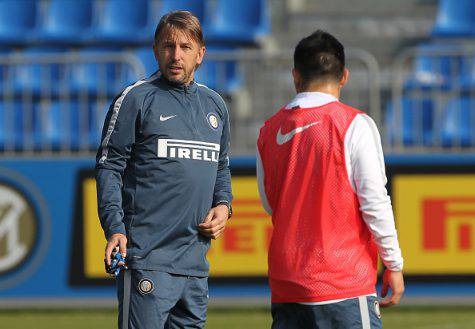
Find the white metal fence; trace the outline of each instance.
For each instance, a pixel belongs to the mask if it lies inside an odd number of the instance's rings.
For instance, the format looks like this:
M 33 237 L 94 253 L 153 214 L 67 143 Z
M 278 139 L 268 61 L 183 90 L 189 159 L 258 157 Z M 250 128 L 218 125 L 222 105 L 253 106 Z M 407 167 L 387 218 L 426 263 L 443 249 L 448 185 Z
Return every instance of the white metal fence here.
M 229 67 L 230 63 L 234 63 L 236 75 L 232 80 L 231 88 L 222 89 L 222 83 L 216 83 L 215 87 L 223 94 L 227 94 L 227 99 L 231 115 L 232 137 L 232 155 L 255 155 L 256 142 L 259 130 L 264 121 L 286 104 L 292 100 L 295 94 L 291 72 L 293 65 L 293 54 L 290 50 L 277 53 L 267 53 L 260 51 L 242 51 L 244 52 L 211 53 L 206 55 L 205 60 L 216 62 L 217 69 L 216 81 L 225 81 L 226 77 L 222 75 L 230 72 Z M 342 94 L 342 101 L 369 113 L 378 123 L 381 117 L 380 108 L 380 84 L 379 80 L 380 72 L 376 61 L 372 55 L 362 49 L 348 49 L 347 54 L 347 62 L 350 72 L 350 79 Z M 201 76 L 206 76 L 206 72 L 200 72 L 205 66 L 198 70 L 196 79 L 199 83 Z
M 475 125 L 475 47 L 461 44 L 445 45 L 432 44 L 409 49 L 400 54 L 395 60 L 392 76 L 392 98 L 385 106 L 386 111 L 384 123 L 385 129 L 385 149 L 391 152 L 432 152 L 436 151 L 451 152 L 473 151 L 475 144 L 475 135 L 472 131 Z
M 93 152 L 99 144 L 101 129 L 105 114 L 111 100 L 127 83 L 134 80 L 139 76 L 144 76 L 144 67 L 137 58 L 126 53 L 93 53 L 89 54 L 63 53 L 52 53 L 48 54 L 42 53 L 15 54 L 0 56 L 0 146 L 1 154 L 6 156 L 13 155 L 76 154 Z
M 52 155 L 85 154 L 92 155 L 99 145 L 101 129 L 106 111 L 114 97 L 128 84 L 146 76 L 145 67 L 151 68 L 150 63 L 143 63 L 132 52 L 84 53 L 42 53 L 0 55 L 0 149 L 2 155 Z M 226 99 L 230 109 L 232 130 L 232 155 L 254 155 L 258 130 L 264 121 L 293 98 L 295 94 L 291 75 L 292 53 L 288 52 L 270 54 L 260 51 L 236 51 L 230 52 L 210 51 L 206 54 L 205 62 L 197 71 L 196 80 L 218 91 Z M 373 56 L 362 50 L 348 50 L 347 60 L 350 71 L 350 79 L 342 95 L 342 100 L 353 106 L 370 113 L 378 123 L 380 116 L 379 68 Z

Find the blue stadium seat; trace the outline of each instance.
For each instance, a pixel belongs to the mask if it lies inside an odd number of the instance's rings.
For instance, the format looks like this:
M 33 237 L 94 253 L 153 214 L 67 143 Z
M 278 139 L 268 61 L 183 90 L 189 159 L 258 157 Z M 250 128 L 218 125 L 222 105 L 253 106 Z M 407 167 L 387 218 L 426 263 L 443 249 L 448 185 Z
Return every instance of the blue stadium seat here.
M 148 77 L 158 70 L 158 64 L 154 56 L 152 47 L 150 45 L 149 47 L 137 48 L 132 51 L 132 55 L 136 56 L 139 61 L 140 59 L 140 61 L 144 67 L 145 71 L 145 73 L 143 77 L 135 77 L 137 78 L 141 78 Z
M 91 110 L 90 114 L 89 137 L 89 146 L 91 150 L 96 151 L 101 141 L 101 135 L 106 115 L 108 110 L 109 110 L 110 102 L 96 102 L 90 105 Z
M 52 0 L 48 2 L 42 17 L 42 22 L 39 30 L 31 41 L 41 42 L 58 43 L 70 45 L 71 44 L 81 44 L 90 38 L 92 23 L 93 4 L 92 0 Z
M 202 22 L 204 15 L 204 0 L 161 0 L 161 6 L 159 10 L 159 18 L 164 15 L 172 11 L 181 10 L 186 10 L 191 12 Z M 158 24 L 158 21 L 155 23 Z
M 240 87 L 242 83 L 241 78 L 238 74 L 236 62 L 230 60 L 222 61 L 218 61 L 208 58 L 214 54 L 218 54 L 224 51 L 231 51 L 231 48 L 211 46 L 206 48 L 208 49 L 203 62 L 195 72 L 195 81 L 198 83 L 203 84 L 217 91 L 225 93 L 230 93 Z M 146 72 L 145 77 L 149 76 L 158 70 L 158 65 L 151 47 L 146 47 L 133 50 L 132 54 L 136 56 L 143 64 Z M 136 76 L 134 80 L 138 80 Z
M 257 43 L 259 39 L 269 33 L 270 27 L 269 9 L 266 0 L 217 0 L 215 7 L 211 5 L 215 2 L 209 2 L 205 13 L 204 24 L 205 34 L 207 41 L 212 43 L 245 44 L 250 44 Z
M 64 72 L 61 68 L 61 64 L 47 63 L 42 64 L 38 62 L 29 64 L 26 64 L 29 62 L 28 57 L 33 62 L 44 56 L 49 56 L 53 54 L 63 54 L 66 49 L 57 47 L 33 47 L 14 53 L 18 55 L 25 56 L 25 62 L 14 66 L 10 74 L 10 82 L 16 94 L 28 93 L 34 95 L 44 94 L 55 95 L 59 93 L 65 79 Z
M 4 150 L 5 145 L 6 141 L 10 134 L 8 128 L 12 126 L 11 125 L 7 125 L 5 118 L 6 115 L 4 107 L 4 102 L 0 102 L 0 150 Z
M 25 150 L 33 150 L 35 145 L 35 138 L 37 137 L 39 116 L 37 111 L 38 107 L 36 103 L 32 101 L 16 100 L 3 100 L 0 104 L 0 130 L 2 130 L 0 134 L 0 150 L 18 151 Z
M 11 150 L 20 150 L 22 146 L 23 138 L 23 114 L 20 102 L 16 101 L 0 101 L 0 151 Z
M 80 100 L 72 102 L 71 107 L 76 108 L 77 117 L 74 119 L 78 122 L 73 124 L 77 124 L 77 131 L 78 141 L 77 145 L 73 145 L 74 150 L 76 146 L 81 150 L 89 150 L 91 143 L 91 126 L 95 118 L 93 116 L 93 101 Z
M 39 128 L 36 134 L 35 143 L 35 148 L 42 150 L 47 150 L 58 151 L 62 149 L 66 149 L 77 150 L 80 141 L 79 130 L 79 121 L 78 102 L 74 100 L 54 100 L 52 101 L 42 101 L 39 106 L 38 112 L 40 117 L 39 124 Z
M 116 61 L 100 61 L 94 58 L 107 58 L 107 53 L 118 53 L 121 48 L 83 48 L 78 53 L 85 61 L 71 66 L 71 77 L 70 81 L 71 91 L 74 94 L 86 93 L 91 96 L 98 95 L 107 95 L 112 96 L 116 94 L 130 82 L 130 69 L 126 66 Z
M 452 88 L 459 83 L 459 78 L 462 71 L 463 62 L 461 56 L 449 55 L 450 51 L 456 49 L 456 46 L 448 44 L 428 44 L 419 46 L 416 52 L 416 56 L 414 61 L 413 72 L 409 79 L 405 82 L 404 87 L 408 89 L 425 89 L 423 90 L 438 89 L 447 90 Z
M 227 51 L 231 51 L 233 48 L 217 47 L 209 46 L 203 62 L 195 73 L 195 81 L 198 83 L 203 84 L 220 93 L 229 94 L 238 89 L 242 84 L 242 79 L 237 69 L 237 63 L 232 60 L 218 60 L 218 58 L 213 59 L 213 54 L 216 54 L 219 58 L 219 54 Z
M 96 151 L 100 143 L 102 128 L 106 113 L 104 111 L 108 109 L 109 101 L 105 101 L 105 99 L 98 99 L 89 101 L 81 100 L 71 102 L 70 108 L 76 116 L 74 118 L 75 121 L 71 122 L 72 128 L 76 135 L 72 137 L 72 142 L 73 149 Z
M 153 38 L 153 34 L 147 30 L 149 10 L 149 2 L 146 0 L 107 0 L 99 3 L 101 7 L 97 9 L 99 13 L 99 18 L 94 33 L 94 41 L 102 43 L 110 43 L 118 45 L 133 44 L 139 44 L 148 41 L 149 44 Z
M 400 100 L 401 110 L 399 120 L 397 118 L 395 108 L 393 103 L 389 102 L 386 108 L 386 118 L 387 136 L 389 143 L 393 145 L 401 141 L 404 146 L 422 145 L 427 146 L 433 145 L 434 141 L 434 129 L 433 125 L 434 119 L 434 104 L 431 99 L 423 98 L 411 98 L 405 97 Z
M 40 129 L 36 139 L 36 148 L 57 151 L 63 149 L 96 151 L 100 141 L 102 125 L 105 117 L 104 108 L 104 101 L 92 101 L 80 99 L 71 99 L 69 100 L 57 100 L 50 102 L 43 102 L 40 107 L 41 119 Z
M 460 98 L 456 97 L 449 100 L 445 110 L 443 120 L 442 119 L 443 125 L 441 131 L 441 137 L 442 145 L 446 147 L 457 146 L 467 147 L 475 145 L 475 99 L 468 97 L 462 97 Z
M 219 55 L 221 53 L 232 50 L 232 48 L 212 46 L 206 48 L 208 49 L 203 62 L 195 73 L 195 81 L 219 92 L 227 94 L 231 93 L 237 89 L 242 85 L 242 79 L 239 75 L 237 69 L 237 63 L 231 60 L 219 61 L 212 59 L 213 54 Z M 143 63 L 146 73 L 145 77 L 149 76 L 158 70 L 158 65 L 152 51 L 151 47 L 137 48 L 132 53 Z
M 471 92 L 475 91 L 475 57 L 471 56 L 473 57 L 464 57 L 462 61 L 462 65 L 460 79 L 461 90 L 464 92 Z
M 440 0 L 439 3 L 437 16 L 435 26 L 432 32 L 433 36 L 442 37 L 466 37 L 475 36 L 475 2 L 472 0 Z
M 36 10 L 36 6 L 37 2 L 34 0 L 24 0 L 20 1 L 16 0 L 2 0 L 0 3 L 0 44 L 9 45 L 20 45 L 25 43 L 27 38 L 33 30 L 35 26 L 37 17 Z
M 9 73 L 9 64 L 6 60 L 0 63 L 0 89 L 4 91 L 5 85 L 5 81 L 9 80 L 8 79 Z M 11 48 L 0 48 L 0 57 L 8 56 L 11 51 Z

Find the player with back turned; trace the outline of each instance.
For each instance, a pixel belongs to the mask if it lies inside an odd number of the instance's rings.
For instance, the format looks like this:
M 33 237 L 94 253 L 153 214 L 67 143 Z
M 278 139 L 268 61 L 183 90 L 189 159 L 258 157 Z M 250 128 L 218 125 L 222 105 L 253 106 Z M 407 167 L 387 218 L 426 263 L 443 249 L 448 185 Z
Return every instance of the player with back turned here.
M 344 46 L 329 33 L 319 30 L 300 41 L 294 52 L 294 68 L 292 72 L 297 96 L 267 121 L 261 129 L 258 141 L 257 170 L 259 191 L 264 208 L 272 217 L 274 229 L 269 251 L 269 279 L 272 296 L 273 329 L 308 329 L 382 328 L 376 291 L 378 252 L 386 268 L 383 276 L 382 297 L 386 297 L 390 286 L 392 294 L 380 302 L 383 307 L 397 305 L 404 291 L 402 270 L 403 262 L 397 238 L 391 203 L 385 187 L 386 181 L 384 160 L 379 133 L 373 120 L 366 113 L 339 102 L 340 91 L 350 75 L 345 66 Z
M 153 49 L 160 71 L 147 79 L 141 80 L 126 88 L 112 103 L 104 125 L 102 143 L 97 154 L 96 173 L 99 215 L 107 241 L 105 256 L 107 268 L 114 266 L 117 259 L 111 260 L 112 249 L 118 247 L 127 267 L 118 273 L 117 283 L 119 306 L 119 329 L 204 328 L 208 298 L 208 285 L 209 265 L 206 258 L 211 239 L 219 236 L 223 231 L 230 213 L 232 196 L 228 154 L 230 137 L 229 126 L 229 115 L 223 100 L 216 92 L 194 81 L 194 72 L 201 63 L 205 53 L 203 33 L 198 18 L 188 11 L 176 11 L 164 15 L 157 26 Z

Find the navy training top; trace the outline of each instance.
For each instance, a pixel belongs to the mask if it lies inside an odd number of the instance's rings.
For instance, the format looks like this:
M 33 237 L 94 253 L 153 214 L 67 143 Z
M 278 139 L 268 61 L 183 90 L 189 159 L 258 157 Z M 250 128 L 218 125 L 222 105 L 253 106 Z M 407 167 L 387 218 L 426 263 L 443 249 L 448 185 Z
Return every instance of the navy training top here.
M 210 245 L 210 239 L 199 234 L 197 225 L 203 221 L 210 208 L 220 203 L 230 204 L 232 199 L 228 152 L 230 142 L 229 115 L 224 101 L 215 91 L 194 82 L 187 86 L 175 86 L 155 73 L 150 78 L 139 81 L 125 89 L 112 103 L 106 117 L 102 134 L 102 142 L 96 157 L 96 175 L 99 216 L 106 238 L 116 233 L 125 234 L 128 238 L 127 263 L 130 268 L 162 271 L 175 274 L 195 276 L 209 276 L 209 266 L 206 255 Z

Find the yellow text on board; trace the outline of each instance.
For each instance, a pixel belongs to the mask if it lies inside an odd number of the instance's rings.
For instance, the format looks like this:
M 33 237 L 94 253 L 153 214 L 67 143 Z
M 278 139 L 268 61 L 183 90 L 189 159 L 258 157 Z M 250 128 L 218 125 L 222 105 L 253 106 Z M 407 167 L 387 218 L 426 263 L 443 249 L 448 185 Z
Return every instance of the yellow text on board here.
M 265 212 L 260 204 L 257 187 L 257 181 L 255 176 L 234 176 L 232 180 L 234 198 L 233 205 L 234 214 L 227 224 L 224 234 L 216 240 L 212 240 L 211 247 L 207 257 L 210 263 L 210 272 L 211 277 L 267 276 L 267 250 L 272 231 L 272 224 L 270 218 Z M 84 274 L 88 279 L 105 278 L 108 276 L 104 272 L 103 258 L 105 243 L 103 232 L 97 214 L 96 188 L 94 179 L 88 178 L 83 181 L 83 224 L 84 230 L 83 235 Z
M 407 175 L 399 174 L 392 179 L 393 200 L 399 239 L 405 262 L 404 267 L 405 273 L 417 275 L 440 274 L 466 275 L 475 273 L 475 175 L 471 174 L 441 174 Z

